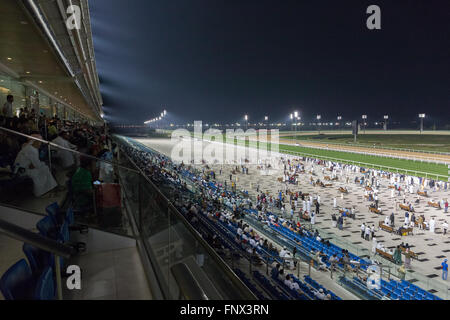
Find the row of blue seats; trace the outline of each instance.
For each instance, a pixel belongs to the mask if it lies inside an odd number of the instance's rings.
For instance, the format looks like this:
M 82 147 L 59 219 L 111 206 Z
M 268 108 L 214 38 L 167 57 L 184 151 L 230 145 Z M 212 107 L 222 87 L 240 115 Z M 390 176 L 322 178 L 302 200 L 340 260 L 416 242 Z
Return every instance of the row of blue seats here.
M 341 300 L 337 295 L 330 290 L 327 289 L 318 283 L 309 276 L 305 274 L 304 278 L 305 282 L 311 285 L 314 289 L 318 290 L 322 289 L 324 292 L 324 294 L 330 294 L 332 300 Z
M 253 271 L 253 275 L 256 280 L 258 281 L 260 285 L 268 291 L 271 296 L 275 297 L 275 299 L 280 300 L 289 300 L 289 298 L 286 294 L 282 292 L 272 284 L 270 280 L 268 279 L 258 271 Z
M 0 290 L 6 300 L 51 300 L 55 298 L 56 290 L 55 272 L 61 272 L 61 270 L 55 271 L 55 260 L 54 255 L 24 242 L 23 250 L 28 260 L 22 259 L 17 262 L 13 265 L 4 273 L 0 279 Z M 73 223 L 73 212 L 70 207 L 63 215 L 61 220 L 58 216 L 60 213 L 57 203 L 53 203 L 46 208 L 48 215 L 39 221 L 36 226 L 40 235 L 47 237 L 62 243 L 68 244 L 70 239 L 69 229 L 69 225 Z M 64 262 L 61 258 L 61 269 Z
M 410 287 L 408 291 L 403 291 L 403 288 L 395 285 L 394 288 L 390 287 L 382 287 L 381 292 L 374 291 L 381 295 L 389 293 L 393 299 L 412 300 L 439 300 L 440 298 L 406 281 L 404 281 L 406 287 Z M 289 229 L 282 226 L 277 227 L 272 225 L 272 227 L 287 237 L 297 241 L 300 241 L 305 248 L 309 251 L 312 249 L 322 251 L 329 257 L 334 254 L 336 254 L 338 258 L 342 257 L 341 248 L 331 243 L 329 247 L 321 243 L 314 238 L 302 237 Z M 350 259 L 353 260 L 362 262 L 361 268 L 366 270 L 368 262 L 349 252 Z M 396 281 L 391 279 L 391 283 L 399 283 Z M 326 263 L 328 267 L 331 264 Z M 253 213 L 255 211 L 249 211 Z
M 260 290 L 259 291 L 256 287 L 240 269 L 236 268 L 234 269 L 233 269 L 236 274 L 245 284 L 257 297 L 260 300 L 265 300 L 267 299 Z
M 431 293 L 405 280 L 399 281 L 392 279 L 388 282 L 381 279 L 381 292 L 385 295 L 390 294 L 392 299 L 409 300 L 442 300 L 442 299 Z

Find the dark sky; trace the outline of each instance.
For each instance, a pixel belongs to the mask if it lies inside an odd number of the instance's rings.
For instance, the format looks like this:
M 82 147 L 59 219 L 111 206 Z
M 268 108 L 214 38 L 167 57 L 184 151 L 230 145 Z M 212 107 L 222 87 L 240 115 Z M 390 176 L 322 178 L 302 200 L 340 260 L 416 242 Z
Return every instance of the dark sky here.
M 107 118 L 114 122 L 139 124 L 157 115 L 165 104 L 172 120 L 183 121 L 202 120 L 210 122 L 237 122 L 248 112 L 251 121 L 261 121 L 266 113 L 273 120 L 285 120 L 293 110 L 298 110 L 307 121 L 321 113 L 323 118 L 333 120 L 339 113 L 347 120 L 359 118 L 366 112 L 371 120 L 380 119 L 384 113 L 399 121 L 403 114 L 414 120 L 419 112 L 425 112 L 432 119 L 450 120 L 450 0 L 400 0 L 378 1 L 353 0 L 337 1 L 310 0 L 306 1 L 202 0 L 90 0 L 91 15 L 97 64 Z M 366 27 L 366 7 L 374 3 L 381 7 L 381 30 L 370 31 Z

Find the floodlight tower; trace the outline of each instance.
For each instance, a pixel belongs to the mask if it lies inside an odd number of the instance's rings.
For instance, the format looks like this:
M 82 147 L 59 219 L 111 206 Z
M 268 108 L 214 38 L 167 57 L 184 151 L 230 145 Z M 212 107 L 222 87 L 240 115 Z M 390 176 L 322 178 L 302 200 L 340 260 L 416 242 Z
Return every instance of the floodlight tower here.
M 293 122 L 294 116 L 291 112 L 290 116 L 291 122 L 291 134 L 292 134 L 293 128 Z M 294 136 L 292 135 L 292 142 L 294 140 Z
M 384 130 L 387 131 L 387 125 L 389 117 L 388 115 L 384 115 Z
M 248 130 L 248 115 L 247 114 L 243 116 L 245 117 L 244 118 L 246 122 L 246 130 Z
M 342 116 L 337 116 L 337 119 L 339 127 L 342 128 L 341 125 Z
M 320 121 L 321 119 L 321 115 L 317 115 L 316 117 L 317 121 Z M 318 132 L 320 136 L 320 127 L 319 123 L 317 123 L 318 127 Z
M 267 130 L 269 130 L 268 125 L 268 118 L 269 120 L 268 116 L 265 116 L 264 121 L 265 119 L 266 125 Z
M 420 115 L 419 113 L 420 123 L 420 132 L 422 135 L 423 129 L 423 120 L 425 117 L 425 113 L 421 113 Z
M 367 115 L 362 115 L 363 122 L 364 134 L 365 134 L 366 123 Z
M 297 128 L 298 122 L 297 124 L 298 116 L 298 111 L 295 111 L 294 113 L 294 117 L 295 123 L 294 132 L 295 140 L 297 140 L 296 134 L 297 130 Z

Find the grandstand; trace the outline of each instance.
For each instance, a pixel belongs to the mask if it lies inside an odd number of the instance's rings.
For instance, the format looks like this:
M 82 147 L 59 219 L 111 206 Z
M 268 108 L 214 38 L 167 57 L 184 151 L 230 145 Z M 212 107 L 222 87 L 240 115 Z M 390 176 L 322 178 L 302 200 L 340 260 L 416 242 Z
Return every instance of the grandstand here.
M 354 300 L 446 300 L 450 299 L 445 270 L 448 247 L 447 220 L 450 183 L 446 178 L 447 153 L 434 158 L 417 154 L 392 157 L 388 151 L 378 150 L 376 155 L 356 149 L 290 143 L 289 135 L 268 158 L 253 164 L 248 158 L 264 142 L 250 134 L 245 140 L 227 145 L 240 151 L 232 160 L 207 162 L 203 157 L 208 147 L 225 145 L 185 130 L 174 139 L 169 138 L 173 127 L 166 109 L 143 124 L 111 124 L 105 114 L 96 63 L 88 0 L 2 0 L 0 26 L 4 34 L 0 43 L 0 300 L 243 300 L 252 302 L 276 300 L 308 302 Z M 72 13 L 81 15 L 80 25 L 68 26 Z M 182 150 L 185 161 L 173 156 L 180 145 L 190 147 Z

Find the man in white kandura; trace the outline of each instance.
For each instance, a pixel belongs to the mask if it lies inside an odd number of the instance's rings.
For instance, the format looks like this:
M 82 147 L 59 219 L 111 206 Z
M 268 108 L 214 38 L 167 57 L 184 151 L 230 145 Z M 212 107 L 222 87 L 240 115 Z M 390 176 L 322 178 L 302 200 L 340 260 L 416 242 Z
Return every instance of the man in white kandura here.
M 40 197 L 58 186 L 47 165 L 39 159 L 39 148 L 42 142 L 35 140 L 30 140 L 22 146 L 22 148 L 18 154 L 15 161 L 15 166 L 25 169 L 25 175 L 30 177 L 33 181 L 33 192 L 36 197 Z M 32 134 L 33 137 L 41 139 L 43 138 L 38 134 Z
M 429 229 L 431 233 L 434 233 L 435 231 L 435 221 L 433 217 L 432 217 L 429 223 Z

